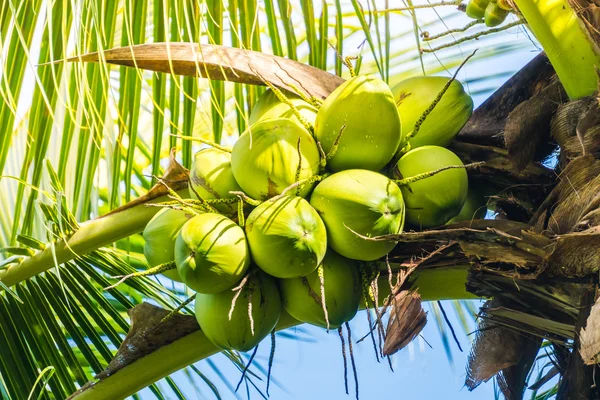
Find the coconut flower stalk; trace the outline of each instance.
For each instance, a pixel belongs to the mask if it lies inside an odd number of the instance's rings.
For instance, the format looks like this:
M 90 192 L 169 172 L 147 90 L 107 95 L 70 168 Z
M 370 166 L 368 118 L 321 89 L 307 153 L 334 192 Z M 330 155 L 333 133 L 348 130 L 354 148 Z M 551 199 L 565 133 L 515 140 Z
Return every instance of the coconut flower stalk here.
M 595 71 L 595 65 L 600 66 L 600 52 L 598 46 L 590 36 L 583 20 L 579 18 L 573 0 L 513 0 L 525 18 L 531 30 L 544 49 L 568 95 L 572 99 L 578 99 L 592 94 L 597 88 L 598 76 Z

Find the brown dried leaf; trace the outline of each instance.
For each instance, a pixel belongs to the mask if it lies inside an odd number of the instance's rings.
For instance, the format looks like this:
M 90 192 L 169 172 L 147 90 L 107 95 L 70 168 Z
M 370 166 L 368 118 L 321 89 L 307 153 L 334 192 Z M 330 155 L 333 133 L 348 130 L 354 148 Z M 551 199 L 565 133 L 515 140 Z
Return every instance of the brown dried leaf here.
M 178 163 L 175 157 L 175 149 L 172 148 L 169 163 L 161 180 L 166 184 L 174 191 L 182 190 L 188 188 L 189 171 L 184 167 Z M 157 182 L 147 193 L 102 216 L 101 218 L 107 215 L 109 215 L 131 208 L 140 204 L 147 203 L 159 197 L 167 195 L 169 192 L 163 183 Z
M 580 334 L 580 347 L 579 351 L 583 360 L 586 365 L 594 365 L 600 362 L 600 299 L 598 299 L 592 308 L 589 316 L 587 320 L 586 327 L 582 327 Z
M 476 109 L 470 119 L 459 134 L 459 138 L 464 141 L 485 144 L 492 144 L 496 146 L 502 146 L 504 142 L 502 137 L 506 119 L 511 111 L 519 104 L 540 92 L 550 83 L 555 73 L 545 54 L 541 53 L 511 78 L 481 105 Z
M 106 50 L 101 53 L 107 63 L 135 67 L 148 70 L 188 76 L 200 76 L 211 79 L 258 85 L 264 85 L 263 79 L 282 89 L 295 92 L 293 85 L 304 91 L 306 95 L 324 99 L 345 80 L 320 69 L 285 58 L 243 49 L 207 44 L 170 42 L 164 43 L 144 44 Z M 68 61 L 98 62 L 100 54 L 95 52 L 80 56 L 72 57 Z
M 548 273 L 550 276 L 573 277 L 586 277 L 597 273 L 600 269 L 600 229 L 600 225 L 581 232 L 576 232 L 560 236 L 557 238 L 554 250 L 547 260 L 548 266 Z
M 166 321 L 160 321 L 171 312 L 145 302 L 127 310 L 131 320 L 130 330 L 120 346 L 116 354 L 106 368 L 68 398 L 73 398 L 91 388 L 95 383 L 116 373 L 121 369 L 157 350 L 200 329 L 195 317 L 188 315 L 176 314 Z
M 472 346 L 467 365 L 467 377 L 465 383 L 469 390 L 473 390 L 483 382 L 486 382 L 499 372 L 517 364 L 521 358 L 519 346 L 521 340 L 519 334 L 511 330 L 501 326 L 486 318 L 481 318 L 479 322 L 478 333 Z M 494 307 L 499 305 L 499 301 L 495 299 L 486 302 L 482 309 Z
M 503 393 L 505 400 L 522 400 L 526 385 L 527 377 L 536 359 L 542 340 L 531 335 L 521 335 L 520 344 L 515 343 L 519 348 L 522 354 L 521 358 L 517 364 L 508 368 L 504 369 L 497 374 L 496 378 L 501 391 Z
M 383 349 L 383 354 L 387 356 L 392 355 L 406 346 L 422 331 L 425 326 L 427 321 L 426 314 L 421 305 L 421 297 L 417 292 L 413 291 L 403 290 L 396 294 L 392 302 L 393 309 L 390 314 L 390 318 L 388 322 L 385 341 Z
M 554 80 L 548 87 L 538 94 L 518 105 L 508 116 L 504 130 L 504 141 L 511 159 L 516 170 L 521 171 L 532 161 L 536 158 L 536 154 L 542 148 L 548 148 L 547 144 L 550 138 L 550 125 L 552 118 L 560 103 L 566 96 L 560 82 Z

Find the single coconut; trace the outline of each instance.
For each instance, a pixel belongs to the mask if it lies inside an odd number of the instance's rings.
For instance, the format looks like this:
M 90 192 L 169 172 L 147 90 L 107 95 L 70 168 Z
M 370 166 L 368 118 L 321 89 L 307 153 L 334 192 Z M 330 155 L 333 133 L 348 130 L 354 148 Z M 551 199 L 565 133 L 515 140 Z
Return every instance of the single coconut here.
M 281 118 L 290 118 L 300 123 L 289 105 L 280 101 L 272 90 L 269 89 L 264 92 L 255 103 L 252 109 L 249 117 L 248 124 L 252 125 L 261 120 Z M 302 99 L 297 95 L 285 90 L 280 90 L 290 101 L 304 118 L 312 125 L 314 125 L 317 112 L 316 108 Z
M 446 170 L 429 177 L 401 186 L 402 193 L 406 204 L 406 222 L 414 227 L 423 229 L 443 225 L 460 212 L 466 200 L 468 189 L 468 177 L 465 168 L 455 168 Z M 394 177 L 398 179 L 410 178 L 420 174 L 427 173 L 450 166 L 463 166 L 462 161 L 450 150 L 437 146 L 423 146 L 407 152 L 398 162 L 393 171 Z
M 233 287 L 247 271 L 250 261 L 250 256 L 244 231 L 231 220 L 219 214 L 211 213 L 203 213 L 195 216 L 183 225 L 175 243 L 175 258 L 177 269 L 184 283 L 193 290 L 203 293 L 216 293 Z
M 435 145 L 445 147 L 449 145 L 469 119 L 473 111 L 473 102 L 459 81 L 454 80 L 435 107 L 422 124 L 417 134 L 409 140 L 412 149 L 426 145 Z M 430 76 L 422 76 L 407 79 L 394 86 L 392 90 L 402 123 L 402 136 L 405 137 L 414 130 L 415 125 L 424 112 L 428 109 L 450 79 L 446 77 Z
M 509 10 L 500 6 L 496 1 L 493 1 L 488 4 L 485 10 L 484 23 L 485 21 L 486 26 L 490 27 L 494 27 L 500 25 L 505 20 L 509 13 Z
M 471 221 L 477 219 L 484 219 L 487 213 L 487 201 L 482 191 L 469 183 L 469 187 L 466 200 L 459 214 L 452 218 L 447 224 L 464 221 Z
M 280 118 L 280 119 L 263 120 L 251 126 L 246 133 L 240 136 L 233 148 L 231 158 L 231 164 L 234 177 L 245 193 L 251 197 L 262 200 L 267 199 L 279 194 L 286 188 L 295 182 L 298 166 L 301 160 L 300 180 L 312 177 L 319 172 L 320 155 L 315 140 L 302 126 L 292 120 Z M 300 195 L 304 197 L 309 193 L 313 185 L 307 185 L 302 188 Z M 298 151 L 298 143 L 300 139 L 300 155 Z
M 242 190 L 235 180 L 231 168 L 231 154 L 227 152 L 214 148 L 206 148 L 197 152 L 194 157 L 190 171 L 190 177 L 189 184 L 191 197 L 196 199 L 201 198 L 205 200 L 235 198 L 235 195 L 230 194 L 231 191 L 240 191 Z M 219 211 L 228 214 L 234 214 L 237 210 L 237 204 L 212 204 Z
M 305 199 L 295 196 L 285 196 L 273 201 L 266 201 L 254 209 L 247 218 L 245 228 L 248 241 L 253 260 L 261 269 L 273 276 L 280 278 L 294 278 L 308 275 L 315 270 L 325 255 L 327 246 L 327 235 L 325 226 L 318 214 Z
M 150 267 L 154 267 L 169 262 L 173 262 L 175 258 L 174 248 L 176 239 L 181 228 L 192 216 L 182 211 L 168 208 L 161 208 L 148 223 L 143 232 L 143 236 L 145 240 L 144 249 L 144 255 Z M 163 275 L 173 280 L 181 282 L 182 280 L 176 269 L 163 272 Z
M 351 320 L 357 312 L 362 293 L 361 284 L 361 279 L 357 262 L 343 257 L 329 249 L 321 264 L 323 273 L 324 288 L 329 328 L 334 329 L 340 327 L 343 323 Z M 305 277 L 290 279 L 282 279 L 278 281 L 280 289 L 283 307 L 291 316 L 300 321 L 327 328 L 327 324 L 321 301 L 321 282 L 318 269 Z
M 330 170 L 335 172 L 355 168 L 379 171 L 392 159 L 401 142 L 401 129 L 400 120 L 393 96 L 387 84 L 379 78 L 364 76 L 357 76 L 346 81 L 332 92 L 323 103 L 317 114 L 315 125 L 315 134 L 317 139 L 321 144 L 326 154 L 329 154 L 341 130 L 345 125 L 337 150 L 332 158 L 328 160 L 327 165 Z
M 213 294 L 197 293 L 195 301 L 195 314 L 201 330 L 214 345 L 221 349 L 242 351 L 243 352 L 251 350 L 275 328 L 281 313 L 281 301 L 279 292 L 275 279 L 262 272 L 258 271 L 250 276 L 236 300 L 231 319 L 229 316 L 236 291 L 228 290 Z M 249 304 L 253 305 L 251 309 L 252 321 L 249 317 Z
M 347 170 L 331 175 L 318 184 L 310 198 L 310 203 L 318 212 L 326 226 L 328 245 L 339 254 L 345 257 L 357 260 L 372 261 L 384 256 L 394 248 L 396 243 L 389 241 L 371 241 L 357 236 L 354 232 L 369 237 L 401 233 L 404 225 L 405 208 L 402 193 L 396 184 L 385 176 L 375 172 L 364 170 Z
M 486 8 L 491 0 L 470 0 L 467 5 L 466 9 L 466 13 L 468 17 L 475 19 L 483 19 L 485 15 Z

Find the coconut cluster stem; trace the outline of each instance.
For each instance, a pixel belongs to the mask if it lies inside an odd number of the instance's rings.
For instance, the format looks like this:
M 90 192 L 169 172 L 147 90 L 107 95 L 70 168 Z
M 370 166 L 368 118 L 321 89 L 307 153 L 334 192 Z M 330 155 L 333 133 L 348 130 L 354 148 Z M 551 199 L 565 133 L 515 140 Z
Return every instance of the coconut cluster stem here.
M 178 306 L 163 318 L 161 319 L 161 323 L 164 323 L 168 321 L 180 312 L 180 311 L 194 300 L 196 296 L 192 295 L 185 300 Z
M 294 115 L 309 133 L 314 137 L 314 128 L 312 124 L 303 116 L 290 99 L 289 100 L 282 91 L 267 80 L 257 71 L 257 73 L 262 80 L 273 92 L 279 101 L 289 106 L 292 111 Z
M 179 135 L 172 134 L 171 136 L 185 140 L 197 142 L 205 144 L 210 146 L 214 148 L 225 152 L 230 153 L 232 152 L 232 149 L 228 147 L 223 146 L 217 143 L 204 139 L 197 137 L 195 137 Z
M 140 271 L 123 276 L 117 276 L 114 278 L 120 278 L 120 280 L 114 284 L 103 289 L 105 290 L 109 290 L 114 288 L 121 284 L 128 279 L 135 277 L 151 276 L 161 274 L 167 271 L 172 270 L 176 268 L 175 261 L 170 261 L 165 263 L 161 264 L 143 271 Z
M 486 163 L 483 162 L 477 162 L 464 165 L 452 165 L 440 168 L 436 170 L 423 173 L 415 175 L 414 176 L 394 181 L 398 186 L 403 186 L 425 179 L 447 170 L 454 169 L 466 169 L 480 166 Z
M 299 182 L 302 169 L 302 164 L 301 143 L 301 138 L 299 137 L 297 142 L 297 146 L 298 164 L 295 177 L 295 183 Z M 301 189 L 299 185 L 296 189 L 296 196 L 299 196 Z
M 595 66 L 600 66 L 600 55 L 596 46 L 588 34 L 584 26 L 584 22 L 580 19 L 568 0 L 513 0 L 526 20 L 530 29 L 542 46 L 568 95 L 572 100 L 591 95 L 597 88 L 598 77 L 595 71 Z
M 155 207 L 149 207 L 142 203 L 81 224 L 78 230 L 69 237 L 54 243 L 53 246 L 46 245 L 43 250 L 39 250 L 31 257 L 27 257 L 17 264 L 10 265 L 4 269 L 0 270 L 0 282 L 9 287 L 63 263 L 121 239 L 142 231 L 146 225 L 159 210 Z M 167 195 L 151 200 L 157 202 L 168 200 Z
M 484 23 L 484 19 L 478 19 L 473 21 L 460 28 L 450 29 L 435 35 L 431 35 L 426 31 L 421 34 L 422 38 L 424 42 L 435 40 L 446 36 L 455 33 L 459 33 L 464 32 L 476 25 Z

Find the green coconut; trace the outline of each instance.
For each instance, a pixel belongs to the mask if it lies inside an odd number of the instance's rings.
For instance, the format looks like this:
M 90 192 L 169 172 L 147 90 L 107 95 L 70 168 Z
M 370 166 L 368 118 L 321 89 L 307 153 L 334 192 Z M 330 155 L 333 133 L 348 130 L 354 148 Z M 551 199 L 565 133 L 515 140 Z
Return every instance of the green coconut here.
M 366 76 L 357 76 L 346 81 L 332 92 L 323 103 L 318 112 L 315 124 L 315 135 L 326 153 L 329 154 L 343 126 L 345 125 L 336 153 L 327 163 L 328 168 L 334 172 L 350 169 L 363 169 L 379 171 L 392 159 L 401 142 L 401 127 L 400 120 L 391 91 L 387 84 L 380 79 Z
M 280 101 L 272 90 L 268 89 L 262 94 L 252 108 L 248 122 L 250 126 L 261 120 L 281 118 L 290 118 L 299 122 L 293 111 L 289 105 Z M 288 91 L 281 91 L 290 101 L 304 118 L 314 126 L 317 110 L 313 105 L 308 103 L 298 96 Z
M 459 214 L 452 218 L 447 224 L 464 221 L 471 221 L 477 219 L 484 219 L 487 213 L 487 201 L 482 190 L 471 185 L 469 187 L 466 200 Z
M 509 13 L 509 11 L 496 3 L 498 2 L 493 1 L 488 4 L 485 10 L 484 23 L 485 21 L 486 26 L 490 27 L 494 27 L 500 25 L 505 20 Z
M 483 19 L 485 15 L 486 6 L 487 7 L 491 0 L 470 0 L 467 5 L 466 9 L 466 13 L 468 17 L 475 19 Z
M 461 83 L 455 80 L 451 84 L 438 103 L 422 124 L 417 134 L 409 140 L 412 149 L 426 145 L 435 145 L 445 147 L 449 145 L 469 119 L 473 111 L 473 102 L 471 98 L 465 91 Z M 406 79 L 394 86 L 392 90 L 402 123 L 402 134 L 405 138 L 414 128 L 417 121 L 430 106 L 450 79 L 446 77 L 430 76 L 423 76 Z
M 370 241 L 358 236 L 353 232 L 369 237 L 401 233 L 403 228 L 405 211 L 402 193 L 396 184 L 385 176 L 378 173 L 366 170 L 346 170 L 329 176 L 317 185 L 310 198 L 310 203 L 318 212 L 326 226 L 328 245 L 339 254 L 345 257 L 357 260 L 370 261 L 375 260 L 389 253 L 395 246 L 396 242 L 380 241 Z
M 190 194 L 192 198 L 201 198 L 206 200 L 213 199 L 225 199 L 235 197 L 229 193 L 232 191 L 240 191 L 242 190 L 235 180 L 231 168 L 231 154 L 227 152 L 214 148 L 206 148 L 197 152 L 194 157 L 190 171 Z M 227 214 L 231 214 L 237 211 L 237 204 L 214 204 L 214 207 L 219 211 Z
M 235 302 L 235 307 L 230 319 L 229 314 L 236 291 L 228 290 L 213 294 L 197 293 L 195 301 L 195 314 L 201 330 L 216 347 L 227 350 L 248 351 L 253 348 L 275 328 L 281 313 L 281 301 L 279 292 L 275 279 L 260 271 L 251 275 L 242 290 Z M 249 315 L 249 303 L 252 303 L 252 314 L 253 331 Z
M 245 193 L 251 197 L 262 200 L 267 199 L 279 194 L 286 188 L 295 182 L 298 165 L 301 159 L 300 180 L 312 177 L 319 172 L 320 155 L 315 140 L 301 125 L 289 119 L 281 119 L 261 120 L 250 127 L 247 132 L 239 137 L 233 148 L 231 158 L 231 164 L 234 177 Z M 301 196 L 306 196 L 312 188 L 312 184 L 302 187 Z M 300 158 L 297 148 L 300 139 Z
M 178 272 L 185 284 L 193 290 L 203 293 L 216 293 L 233 287 L 247 271 L 250 261 L 250 256 L 244 231 L 231 220 L 219 214 L 207 213 L 197 215 L 183 225 L 175 243 L 175 259 Z
M 324 223 L 308 201 L 300 197 L 294 196 L 285 196 L 273 201 L 266 201 L 254 209 L 247 218 L 245 228 L 253 260 L 262 270 L 273 276 L 280 278 L 294 278 L 308 275 L 315 270 L 325 255 L 327 247 L 327 235 Z
M 468 177 L 465 168 L 458 168 L 443 171 L 434 175 L 400 187 L 406 204 L 406 222 L 414 227 L 424 229 L 442 225 L 446 223 L 452 218 L 459 214 L 466 200 L 468 189 Z M 434 171 L 448 166 L 463 165 L 462 161 L 450 150 L 437 146 L 423 146 L 407 152 L 398 162 L 394 169 L 394 175 L 395 179 L 409 178 L 420 174 Z
M 143 236 L 145 240 L 144 249 L 144 255 L 150 268 L 169 262 L 173 262 L 175 258 L 174 248 L 176 239 L 181 228 L 192 216 L 182 211 L 168 208 L 162 208 L 148 223 L 143 232 Z M 173 280 L 181 282 L 182 280 L 176 269 L 163 272 L 163 275 Z
M 324 283 L 325 301 L 329 323 L 329 328 L 334 329 L 340 327 L 343 323 L 351 320 L 357 312 L 362 293 L 360 273 L 357 262 L 343 257 L 329 249 L 322 263 Z M 305 277 L 278 280 L 280 289 L 283 307 L 291 316 L 300 321 L 327 328 L 326 320 L 321 302 L 321 282 L 317 270 Z

